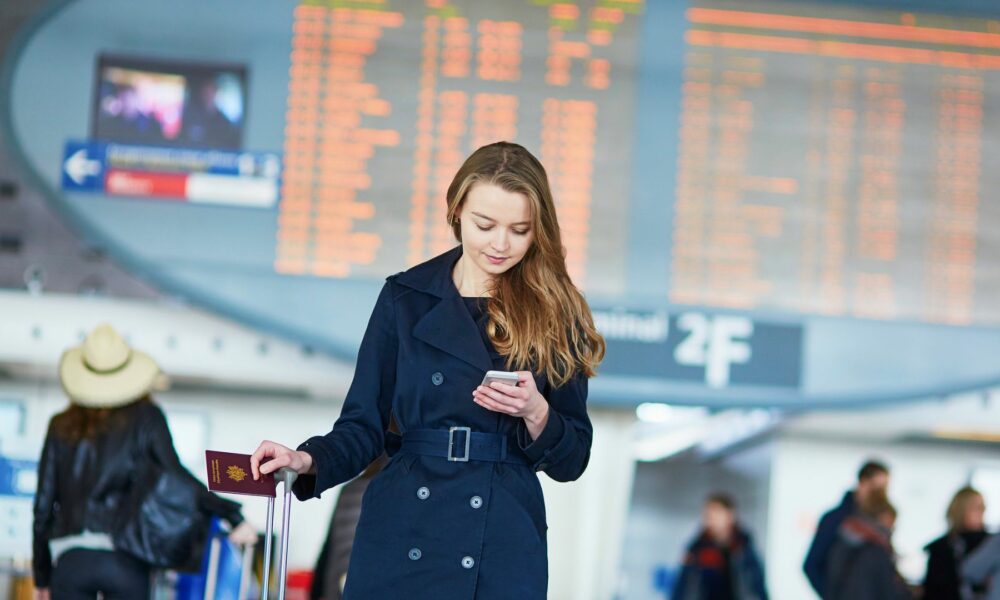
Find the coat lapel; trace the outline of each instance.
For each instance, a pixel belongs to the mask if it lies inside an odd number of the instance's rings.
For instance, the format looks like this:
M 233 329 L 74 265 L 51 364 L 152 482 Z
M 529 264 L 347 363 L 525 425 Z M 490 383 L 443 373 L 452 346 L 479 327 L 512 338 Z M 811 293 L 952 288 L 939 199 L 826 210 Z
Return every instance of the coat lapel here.
M 451 278 L 452 267 L 461 255 L 461 246 L 399 275 L 397 281 L 409 287 L 438 297 L 439 301 L 415 325 L 412 332 L 413 337 L 484 371 L 492 370 L 492 362 L 477 325 L 469 313 Z
M 442 298 L 414 327 L 412 336 L 486 372 L 492 368 L 492 363 L 479 331 L 478 325 L 474 322 L 457 290 L 453 295 Z

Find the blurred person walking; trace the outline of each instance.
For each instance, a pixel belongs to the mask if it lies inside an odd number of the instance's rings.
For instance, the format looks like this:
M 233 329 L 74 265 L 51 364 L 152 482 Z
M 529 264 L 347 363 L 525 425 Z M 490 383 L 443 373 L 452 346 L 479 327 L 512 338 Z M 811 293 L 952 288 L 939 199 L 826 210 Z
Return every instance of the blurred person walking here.
M 377 300 L 359 351 L 356 370 L 340 416 L 328 434 L 310 438 L 295 450 L 267 440 L 261 443 L 250 462 L 255 476 L 289 466 L 301 474 L 293 489 L 300 499 L 319 497 L 322 492 L 357 475 L 386 448 L 390 417 L 399 425 L 402 445 L 365 491 L 344 591 L 344 598 L 471 599 L 545 599 L 548 585 L 547 530 L 544 500 L 537 471 L 557 481 L 576 481 L 588 466 L 593 432 L 586 406 L 589 379 L 604 356 L 605 342 L 597 331 L 587 302 L 569 277 L 556 209 L 545 170 L 537 158 L 516 143 L 500 142 L 479 148 L 462 165 L 447 190 L 447 221 L 460 245 L 387 280 Z M 489 370 L 516 370 L 516 385 L 483 380 Z
M 717 493 L 709 496 L 705 501 L 702 512 L 702 528 L 689 545 L 684 560 L 684 565 L 671 596 L 671 600 L 767 600 L 763 566 L 755 550 L 750 533 L 740 526 L 737 520 L 734 501 L 726 494 Z
M 826 583 L 827 587 L 822 597 L 826 600 L 912 600 L 914 596 L 896 569 L 896 559 L 892 544 L 891 537 L 897 514 L 895 509 L 885 496 L 884 491 L 877 491 L 868 495 L 861 504 L 857 513 L 844 519 L 839 529 L 837 538 L 829 550 Z
M 962 488 L 955 494 L 948 507 L 946 515 L 948 527 L 946 534 L 927 545 L 925 549 L 928 553 L 927 571 L 924 582 L 924 600 L 978 600 L 985 597 L 985 587 L 982 583 L 974 584 L 961 578 L 960 569 L 963 562 L 988 536 L 984 526 L 985 503 L 982 495 L 975 489 L 967 486 Z
M 871 460 L 863 464 L 858 473 L 858 481 L 856 487 L 846 493 L 838 506 L 824 514 L 820 520 L 814 537 L 804 562 L 803 569 L 812 587 L 821 598 L 825 598 L 829 551 L 836 540 L 841 526 L 845 519 L 857 512 L 859 505 L 863 504 L 874 494 L 885 494 L 889 481 L 889 470 L 882 462 Z
M 234 527 L 230 537 L 236 543 L 254 542 L 257 534 L 244 521 L 238 504 L 212 494 L 180 464 L 163 411 L 151 400 L 150 394 L 164 379 L 151 357 L 130 347 L 112 327 L 103 324 L 88 335 L 82 345 L 64 352 L 59 365 L 59 378 L 71 405 L 50 420 L 38 469 L 38 482 L 34 505 L 33 544 L 33 573 L 37 599 L 72 600 L 139 600 L 150 596 L 150 570 L 155 567 L 199 568 L 207 537 L 209 514 L 225 519 Z

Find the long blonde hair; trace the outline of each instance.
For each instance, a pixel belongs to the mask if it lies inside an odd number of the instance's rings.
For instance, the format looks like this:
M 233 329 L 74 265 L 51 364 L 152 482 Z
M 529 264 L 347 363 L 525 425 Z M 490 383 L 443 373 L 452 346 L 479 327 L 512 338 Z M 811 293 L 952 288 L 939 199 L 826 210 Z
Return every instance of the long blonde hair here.
M 982 500 L 982 494 L 977 490 L 970 486 L 965 486 L 956 492 L 947 509 L 946 516 L 950 533 L 957 533 L 963 529 L 965 516 L 974 500 Z
M 464 163 L 455 176 L 447 191 L 447 217 L 457 240 L 461 241 L 461 228 L 456 216 L 472 187 L 480 183 L 493 184 L 509 192 L 524 195 L 529 201 L 534 241 L 520 262 L 492 280 L 489 292 L 487 332 L 497 351 L 507 359 L 508 368 L 530 369 L 544 374 L 554 388 L 563 385 L 577 372 L 592 377 L 605 352 L 605 343 L 595 326 L 588 304 L 569 277 L 554 203 L 545 170 L 539 161 L 522 146 L 507 142 L 499 142 L 478 148 Z

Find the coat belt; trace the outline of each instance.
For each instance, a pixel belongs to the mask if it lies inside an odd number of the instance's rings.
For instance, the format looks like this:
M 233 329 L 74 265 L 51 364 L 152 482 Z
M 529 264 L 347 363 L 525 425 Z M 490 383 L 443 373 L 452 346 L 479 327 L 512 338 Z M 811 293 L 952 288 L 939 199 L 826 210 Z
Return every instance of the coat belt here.
M 502 434 L 474 432 L 466 427 L 453 427 L 449 429 L 434 430 L 428 429 L 409 430 L 403 433 L 401 451 L 419 455 L 443 458 L 456 462 L 480 461 L 529 465 L 527 458 L 516 447 L 512 453 L 508 451 L 509 443 L 507 437 Z

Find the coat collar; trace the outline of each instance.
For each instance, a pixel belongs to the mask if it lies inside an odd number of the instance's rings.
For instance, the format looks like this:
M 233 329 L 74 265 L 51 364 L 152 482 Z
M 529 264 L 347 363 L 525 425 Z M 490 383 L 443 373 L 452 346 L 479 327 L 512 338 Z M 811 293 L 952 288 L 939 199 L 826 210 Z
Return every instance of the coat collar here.
M 440 301 L 415 324 L 412 333 L 414 337 L 484 371 L 492 369 L 492 362 L 479 330 L 479 326 L 473 320 L 452 279 L 452 269 L 462 254 L 462 247 L 458 246 L 449 251 L 398 275 L 395 282 L 412 289 L 438 297 Z

